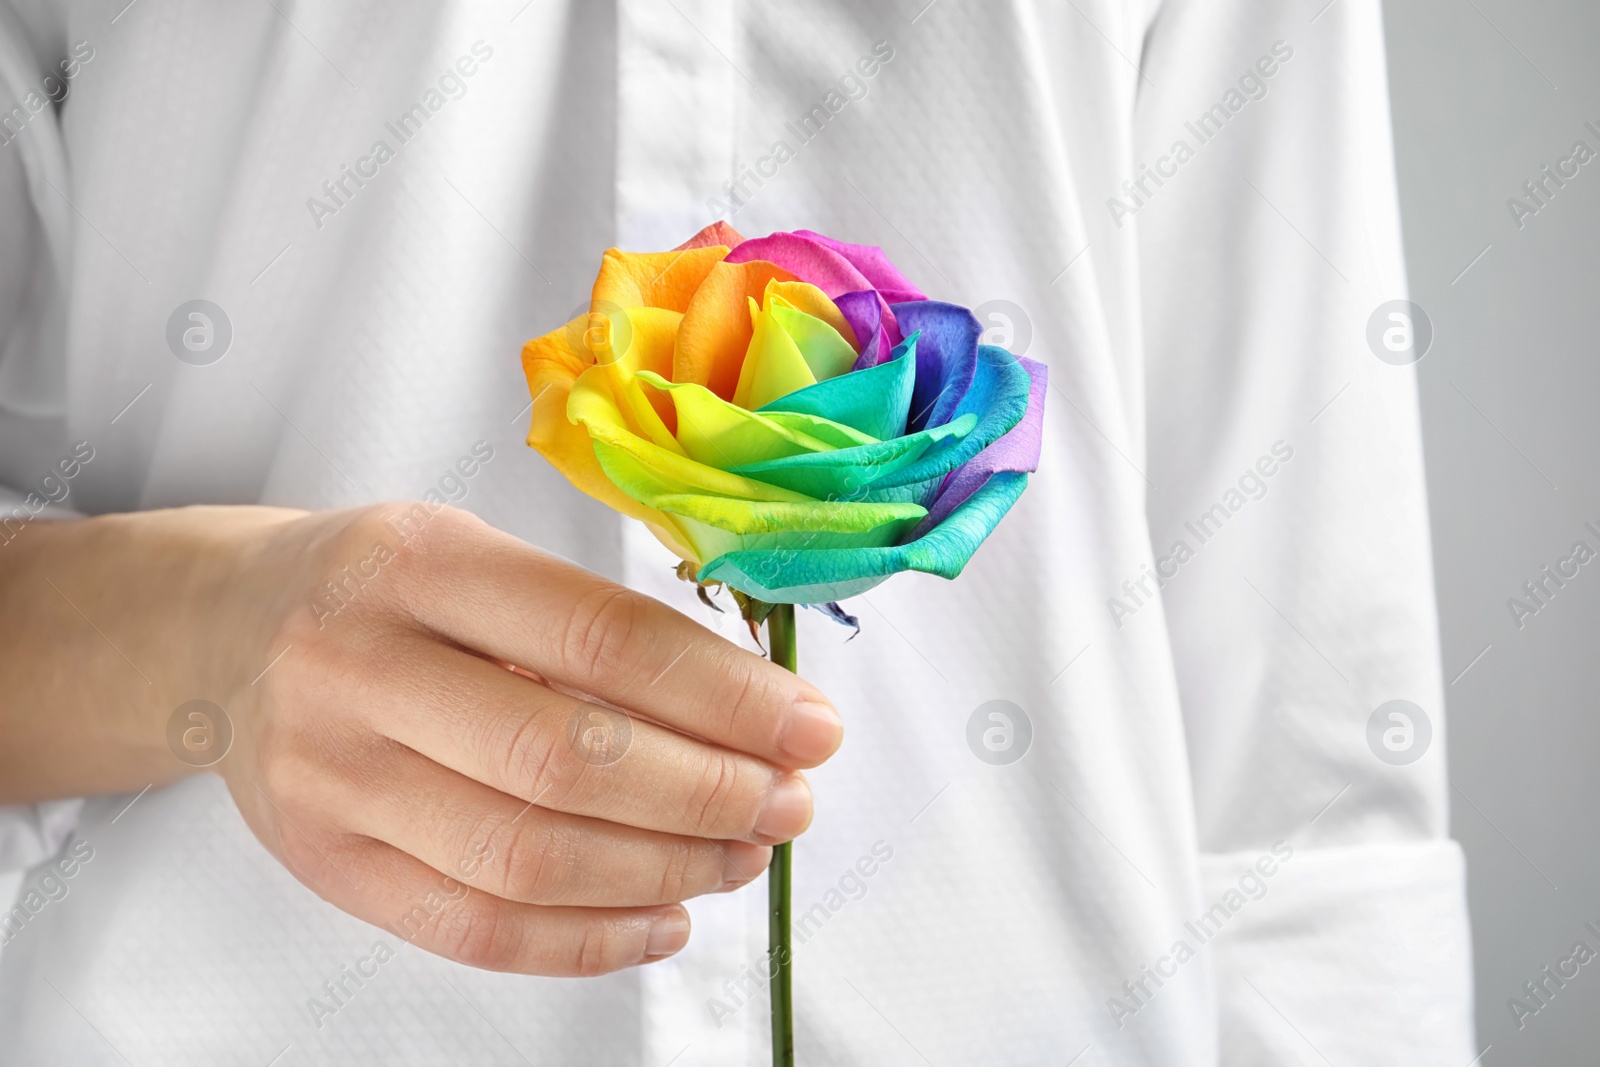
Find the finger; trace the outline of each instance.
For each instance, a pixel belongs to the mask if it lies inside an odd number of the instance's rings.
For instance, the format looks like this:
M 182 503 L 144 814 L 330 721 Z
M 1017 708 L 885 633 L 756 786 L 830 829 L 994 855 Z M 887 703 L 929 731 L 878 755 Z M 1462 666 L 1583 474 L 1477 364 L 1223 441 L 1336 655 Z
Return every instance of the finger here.
M 398 664 L 379 683 L 388 688 L 371 703 L 383 713 L 371 723 L 374 729 L 446 767 L 508 795 L 549 809 L 666 833 L 769 844 L 790 840 L 805 830 L 812 816 L 811 793 L 802 776 L 747 755 L 690 738 L 661 726 L 554 691 L 464 652 L 417 634 L 391 638 L 392 661 Z
M 792 767 L 813 767 L 832 755 L 842 739 L 842 720 L 820 691 L 792 673 L 729 642 L 667 606 L 534 549 L 505 534 L 478 523 L 429 542 L 426 553 L 446 577 L 438 594 L 418 597 L 407 605 L 423 625 L 485 654 L 535 672 L 557 684 L 586 693 L 708 740 Z
M 771 848 L 739 841 L 714 842 L 705 838 L 663 834 L 548 810 L 518 800 L 442 766 L 397 743 L 343 801 L 347 829 L 391 844 L 445 874 L 506 899 L 535 904 L 599 907 L 644 906 L 677 902 L 707 893 L 730 890 L 753 880 L 769 863 Z
M 680 905 L 611 909 L 539 906 L 506 900 L 467 886 L 386 843 L 352 835 L 317 850 L 306 850 L 304 865 L 290 864 L 296 876 L 330 903 L 436 955 L 481 969 L 557 977 L 593 976 L 664 958 L 682 949 L 690 933 L 688 914 Z

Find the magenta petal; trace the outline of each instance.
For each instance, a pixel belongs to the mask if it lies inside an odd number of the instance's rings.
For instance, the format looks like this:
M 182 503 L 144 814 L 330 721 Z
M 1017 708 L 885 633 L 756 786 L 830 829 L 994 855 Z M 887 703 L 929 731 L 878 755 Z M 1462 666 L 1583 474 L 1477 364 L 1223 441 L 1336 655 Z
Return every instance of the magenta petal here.
M 913 541 L 935 527 L 986 483 L 995 474 L 1003 472 L 1031 472 L 1037 469 L 1042 443 L 1042 427 L 1047 387 L 1048 367 L 1027 358 L 1019 358 L 1019 362 L 1030 374 L 1029 402 L 1025 415 L 1012 429 L 947 476 L 926 516 L 906 541 Z
M 846 243 L 809 230 L 798 230 L 795 234 L 832 250 L 845 258 L 877 289 L 882 292 L 889 303 L 928 299 L 893 265 L 879 247 Z
M 832 299 L 845 293 L 875 288 L 842 254 L 815 241 L 793 234 L 781 232 L 743 242 L 727 256 L 726 262 L 737 263 L 761 260 L 773 263 L 804 281 L 816 286 Z

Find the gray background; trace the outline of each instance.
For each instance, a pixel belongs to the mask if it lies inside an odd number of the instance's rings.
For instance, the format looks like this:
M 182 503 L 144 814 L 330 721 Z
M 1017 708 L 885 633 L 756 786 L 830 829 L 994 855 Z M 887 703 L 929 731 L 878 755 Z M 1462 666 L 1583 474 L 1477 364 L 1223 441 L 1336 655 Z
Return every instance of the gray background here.
M 1506 201 L 1581 140 L 1600 153 L 1600 139 L 1583 124 L 1600 125 L 1600 7 L 1591 0 L 1399 0 L 1386 5 L 1389 63 L 1403 219 L 1413 298 L 1430 314 L 1437 334 L 1420 372 L 1447 697 L 1454 833 L 1467 851 L 1476 969 L 1478 1044 L 1484 1065 L 1593 1065 L 1600 1061 L 1600 959 L 1590 962 L 1519 1029 L 1506 1002 L 1529 980 L 1570 954 L 1579 939 L 1600 953 L 1600 941 L 1584 924 L 1600 925 L 1600 825 L 1600 750 L 1595 695 L 1600 677 L 1600 559 L 1590 563 L 1519 630 L 1506 603 L 1544 566 L 1569 553 L 1579 538 L 1600 549 L 1585 520 L 1600 526 L 1600 426 L 1594 414 L 1600 379 L 1595 340 L 1600 310 L 1600 157 L 1586 166 L 1519 230 Z

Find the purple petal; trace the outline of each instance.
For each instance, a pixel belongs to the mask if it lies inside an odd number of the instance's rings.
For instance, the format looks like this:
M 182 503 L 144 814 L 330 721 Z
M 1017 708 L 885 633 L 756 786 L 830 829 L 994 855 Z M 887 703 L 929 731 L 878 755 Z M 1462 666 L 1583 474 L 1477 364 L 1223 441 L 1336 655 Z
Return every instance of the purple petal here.
M 882 327 L 882 307 L 876 293 L 869 289 L 845 293 L 833 298 L 834 302 L 858 339 L 858 352 L 864 359 L 871 356 L 870 366 L 882 361 L 877 352 L 876 343 Z
M 838 296 L 833 300 L 857 336 L 859 357 L 853 369 L 862 369 L 878 365 L 888 360 L 895 346 L 903 340 L 900 328 L 893 313 L 884 305 L 880 296 L 872 290 L 863 290 Z
M 1037 469 L 1042 443 L 1042 427 L 1047 387 L 1048 367 L 1027 358 L 1018 358 L 1030 376 L 1029 403 L 1023 419 L 1003 436 L 947 476 L 927 515 L 907 540 L 916 540 L 935 527 L 988 481 L 992 475 L 1002 472 L 1031 472 Z

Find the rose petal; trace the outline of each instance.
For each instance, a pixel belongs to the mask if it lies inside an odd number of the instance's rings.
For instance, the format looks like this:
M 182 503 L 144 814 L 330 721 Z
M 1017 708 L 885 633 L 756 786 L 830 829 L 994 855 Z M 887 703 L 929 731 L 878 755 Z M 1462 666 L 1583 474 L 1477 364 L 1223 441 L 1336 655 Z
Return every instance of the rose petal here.
M 703 228 L 688 240 L 676 247 L 675 251 L 722 245 L 732 250 L 745 240 L 730 224 L 723 220 L 719 220 Z
M 908 346 L 902 345 L 894 350 L 890 361 L 822 382 L 782 397 L 760 408 L 762 412 L 799 412 L 817 415 L 848 426 L 880 440 L 902 436 L 906 430 L 906 420 L 915 380 L 916 362 L 914 357 L 904 358 Z
M 1007 351 L 993 346 L 979 346 L 972 382 L 951 414 L 951 425 L 968 418 L 976 419 L 977 424 L 971 431 L 931 452 L 917 463 L 875 483 L 880 488 L 917 485 L 920 493 L 933 494 L 944 477 L 970 460 L 1017 425 L 1027 413 L 1031 391 L 1031 376 L 1018 360 Z
M 597 460 L 589 431 L 567 418 L 569 398 L 580 375 L 592 365 L 592 353 L 573 340 L 584 335 L 588 316 L 583 316 L 561 328 L 526 343 L 521 357 L 533 403 L 527 443 L 541 454 L 577 488 L 618 512 L 645 522 L 669 548 L 682 558 L 697 559 L 688 543 L 688 539 L 675 519 L 628 496 L 610 480 Z
M 1042 444 L 1042 426 L 1047 387 L 1048 367 L 1033 360 L 1018 359 L 1031 376 L 1027 412 L 1019 423 L 972 459 L 947 476 L 926 517 L 913 534 L 913 538 L 921 536 L 945 520 L 949 514 L 983 486 L 993 476 L 1002 472 L 1024 473 L 1037 470 Z
M 877 293 L 871 290 L 860 290 L 839 295 L 834 301 L 852 329 L 859 343 L 855 347 L 860 355 L 854 369 L 861 369 L 878 365 L 889 359 L 894 347 L 901 342 L 899 326 Z
M 959 575 L 976 550 L 991 533 L 1026 487 L 1027 474 L 1004 472 L 995 475 L 925 536 L 899 545 L 871 548 L 823 548 L 765 551 L 733 551 L 710 560 L 698 572 L 699 580 L 724 582 L 754 598 L 773 603 L 818 603 L 842 600 L 867 591 L 897 572 L 910 569 L 953 579 Z
M 673 355 L 672 377 L 674 381 L 702 384 L 724 398 L 732 397 L 751 342 L 753 324 L 748 308 L 749 299 L 762 299 L 772 280 L 792 281 L 794 276 L 774 263 L 758 260 L 739 264 L 720 262 L 712 267 L 686 307 Z
M 794 231 L 796 235 L 822 245 L 844 257 L 878 290 L 887 296 L 891 292 L 897 293 L 901 301 L 927 299 L 913 283 L 894 267 L 880 247 L 846 243 L 809 230 Z
M 907 427 L 914 430 L 948 421 L 970 387 L 977 367 L 977 349 L 982 327 L 968 309 L 957 305 L 934 301 L 896 304 L 895 312 L 903 329 L 920 335 L 917 346 L 917 378 Z
M 846 292 L 873 288 L 870 282 L 845 257 L 825 246 L 797 235 L 788 233 L 775 233 L 766 237 L 748 240 L 728 254 L 728 262 L 737 263 L 760 259 L 774 263 L 801 279 L 817 286 L 833 299 Z
M 727 255 L 725 246 L 711 246 L 682 251 L 651 253 L 629 253 L 614 248 L 606 251 L 591 294 L 591 310 L 602 311 L 640 307 L 664 308 L 682 313 L 711 270 Z
M 754 413 L 720 398 L 702 386 L 688 383 L 673 383 L 647 371 L 640 374 L 640 378 L 667 392 L 677 411 L 677 439 L 691 459 L 721 469 L 808 452 L 829 451 L 871 442 L 871 438 L 854 430 L 813 416 L 789 415 L 780 418 Z

